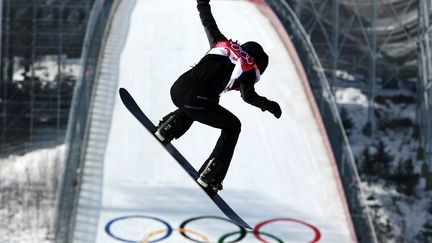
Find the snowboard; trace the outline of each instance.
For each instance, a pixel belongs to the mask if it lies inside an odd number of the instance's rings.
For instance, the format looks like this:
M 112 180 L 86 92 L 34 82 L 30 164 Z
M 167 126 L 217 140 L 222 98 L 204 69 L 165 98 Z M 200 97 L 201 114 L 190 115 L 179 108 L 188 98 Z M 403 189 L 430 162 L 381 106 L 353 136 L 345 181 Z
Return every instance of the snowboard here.
M 154 134 L 157 128 L 149 119 L 140 108 L 128 91 L 123 88 L 119 88 L 119 94 L 121 99 L 123 103 L 126 107 L 132 114 L 153 136 L 166 150 L 178 163 L 189 175 L 196 183 L 218 207 L 228 218 L 238 225 L 248 229 L 252 229 L 246 222 L 239 217 L 223 199 L 220 195 L 216 194 L 212 195 L 208 194 L 198 183 L 196 180 L 198 179 L 198 172 L 194 168 L 174 146 L 170 143 L 164 144 L 159 141 Z

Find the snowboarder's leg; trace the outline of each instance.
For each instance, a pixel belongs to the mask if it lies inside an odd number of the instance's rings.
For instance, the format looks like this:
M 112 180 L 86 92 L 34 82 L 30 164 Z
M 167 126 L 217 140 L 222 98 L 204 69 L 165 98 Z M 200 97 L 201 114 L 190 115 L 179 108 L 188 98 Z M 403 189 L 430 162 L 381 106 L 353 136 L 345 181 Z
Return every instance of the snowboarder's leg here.
M 181 137 L 191 126 L 193 122 L 182 110 L 178 109 L 178 110 L 174 111 L 165 116 L 160 122 L 157 128 L 155 135 L 162 143 L 167 143 L 171 142 L 173 138 L 177 139 Z
M 227 173 L 234 151 L 241 129 L 241 122 L 236 116 L 221 106 L 219 105 L 211 109 L 199 112 L 187 111 L 188 114 L 195 120 L 212 127 L 221 129 L 221 134 L 212 153 L 200 169 L 199 172 L 202 185 L 210 184 L 218 188 L 221 188 L 221 184 Z

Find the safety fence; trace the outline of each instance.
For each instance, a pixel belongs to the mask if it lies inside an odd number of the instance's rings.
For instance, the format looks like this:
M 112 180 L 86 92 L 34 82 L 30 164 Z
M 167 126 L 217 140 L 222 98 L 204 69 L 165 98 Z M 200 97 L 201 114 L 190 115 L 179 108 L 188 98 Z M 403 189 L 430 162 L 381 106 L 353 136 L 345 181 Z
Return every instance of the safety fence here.
M 98 63 L 102 48 L 105 42 L 109 25 L 114 11 L 119 1 L 115 0 L 100 0 L 94 2 L 89 19 L 83 46 L 81 60 L 81 70 L 80 77 L 75 86 L 70 112 L 66 137 L 65 139 L 66 149 L 66 159 L 60 180 L 56 206 L 56 212 L 54 226 L 55 242 L 70 242 L 71 238 L 70 230 L 77 202 L 77 186 L 79 183 L 81 163 L 83 154 L 82 152 L 85 148 L 85 142 L 89 132 L 87 129 L 89 110 L 91 104 L 94 91 L 94 81 L 98 73 Z
M 335 158 L 351 216 L 358 242 L 378 242 L 366 200 L 361 188 L 360 179 L 354 157 L 350 147 L 348 139 L 343 126 L 336 102 L 329 84 L 318 57 L 309 38 L 292 8 L 283 0 L 264 0 L 275 13 L 287 32 L 298 54 L 300 60 L 305 71 L 327 133 Z

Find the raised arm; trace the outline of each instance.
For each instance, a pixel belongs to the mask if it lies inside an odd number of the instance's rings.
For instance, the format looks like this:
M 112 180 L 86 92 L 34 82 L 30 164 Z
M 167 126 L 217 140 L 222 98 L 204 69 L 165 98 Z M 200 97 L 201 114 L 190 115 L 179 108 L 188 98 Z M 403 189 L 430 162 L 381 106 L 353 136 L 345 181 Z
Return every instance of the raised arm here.
M 211 8 L 209 4 L 210 0 L 197 0 L 197 6 L 202 24 L 204 28 L 211 48 L 213 48 L 218 41 L 223 40 L 227 40 L 227 38 L 221 33 L 211 12 Z

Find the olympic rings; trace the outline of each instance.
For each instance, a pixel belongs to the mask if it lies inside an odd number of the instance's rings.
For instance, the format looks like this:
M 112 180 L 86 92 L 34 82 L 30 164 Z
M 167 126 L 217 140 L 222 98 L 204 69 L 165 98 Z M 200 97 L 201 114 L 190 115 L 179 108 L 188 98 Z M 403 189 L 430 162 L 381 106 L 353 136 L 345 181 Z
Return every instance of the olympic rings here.
M 224 240 L 229 237 L 238 233 L 240 232 L 238 231 L 236 232 L 232 232 L 224 235 L 219 239 L 218 243 L 225 243 Z M 280 239 L 275 236 L 268 233 L 262 232 L 258 233 L 261 235 L 264 235 L 272 238 L 280 243 L 284 243 L 283 240 Z M 253 232 L 250 231 L 246 233 L 254 233 L 255 235 L 255 232 Z M 237 242 L 236 240 L 235 242 Z M 266 242 L 265 240 L 264 242 Z
M 254 228 L 253 232 L 257 239 L 258 239 L 263 242 L 267 242 L 260 236 L 260 234 L 259 230 L 265 225 L 271 223 L 279 221 L 284 221 L 293 222 L 304 225 L 310 228 L 314 231 L 315 237 L 311 242 L 311 243 L 315 243 L 318 242 L 321 237 L 321 234 L 319 230 L 314 226 L 305 222 L 299 220 L 287 218 L 275 218 L 277 219 L 273 219 L 265 221 L 259 224 Z
M 150 219 L 154 220 L 163 224 L 167 227 L 166 234 L 160 238 L 149 242 L 156 242 L 161 241 L 167 238 L 171 235 L 173 230 L 169 223 L 158 218 L 154 217 L 144 216 L 138 215 L 134 215 L 132 216 L 126 216 L 114 219 L 108 222 L 106 226 L 105 225 L 105 230 L 107 234 L 115 239 L 119 240 L 119 241 L 131 243 L 136 243 L 136 241 L 128 240 L 118 237 L 113 234 L 112 235 L 111 228 L 112 224 L 119 221 L 132 218 L 143 218 Z
M 194 221 L 205 219 L 215 219 L 228 222 L 236 226 L 232 221 L 225 218 L 214 216 L 201 216 L 188 219 L 181 223 L 178 229 L 173 229 L 169 223 L 156 217 L 137 215 L 132 215 L 112 219 L 106 224 L 105 229 L 106 233 L 111 237 L 121 242 L 134 243 L 140 242 L 141 243 L 150 243 L 162 241 L 170 237 L 173 231 L 179 232 L 185 238 L 193 242 L 202 243 L 206 243 L 210 242 L 208 237 L 201 233 L 186 228 L 186 225 Z M 246 231 L 244 228 L 239 226 L 239 231 L 231 232 L 223 235 L 218 239 L 217 243 L 231 243 L 240 242 L 245 238 L 248 233 L 253 233 L 254 237 L 261 242 L 267 243 L 267 241 L 261 237 L 266 236 L 280 243 L 285 242 L 278 237 L 269 233 L 261 231 L 262 227 L 271 223 L 283 221 L 287 222 L 291 222 L 305 226 L 313 231 L 314 237 L 310 243 L 317 243 L 321 238 L 321 234 L 318 228 L 306 222 L 289 218 L 277 218 L 273 219 L 267 220 L 256 225 L 253 231 Z M 145 238 L 141 240 L 130 240 L 114 235 L 111 228 L 114 224 L 131 218 L 138 219 L 148 219 L 153 220 L 164 225 L 166 229 L 157 230 L 147 234 Z M 237 234 L 239 235 L 236 239 L 226 242 L 225 241 L 230 237 Z M 163 235 L 157 239 L 151 240 L 151 239 L 159 235 Z M 189 235 L 194 235 L 200 239 L 193 238 Z
M 228 243 L 232 243 L 237 242 L 243 239 L 246 235 L 246 230 L 242 227 L 235 224 L 230 220 L 221 217 L 213 216 L 200 216 L 202 217 L 197 217 L 189 219 L 185 221 L 180 225 L 180 229 L 185 229 L 186 224 L 187 224 L 193 221 L 206 218 L 210 218 L 217 219 L 229 222 L 230 223 L 239 227 L 240 231 L 240 237 L 235 240 Z M 181 232 L 182 235 L 188 239 L 195 242 L 200 243 L 204 243 L 196 240 L 191 238 L 183 232 Z
M 236 51 L 238 51 L 241 57 L 242 58 L 247 61 L 248 64 L 251 65 L 255 62 L 254 58 L 251 57 L 248 53 L 243 50 L 239 44 L 235 42 L 231 42 L 231 48 Z
M 182 234 L 185 232 L 187 232 L 191 234 L 195 235 L 201 238 L 206 242 L 209 242 L 209 238 L 204 235 L 195 231 L 183 228 L 184 229 L 180 228 L 181 229 L 174 229 L 172 230 L 177 231 L 181 233 Z M 151 238 L 156 235 L 161 234 L 167 231 L 166 229 L 162 229 L 153 232 L 147 235 L 141 242 L 142 243 L 149 243 Z

